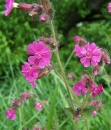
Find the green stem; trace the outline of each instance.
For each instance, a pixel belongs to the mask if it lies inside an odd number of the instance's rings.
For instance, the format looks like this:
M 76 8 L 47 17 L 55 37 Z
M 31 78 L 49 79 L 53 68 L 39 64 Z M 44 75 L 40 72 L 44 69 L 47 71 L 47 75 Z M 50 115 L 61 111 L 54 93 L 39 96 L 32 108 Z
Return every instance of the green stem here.
M 111 83 L 111 78 L 108 74 L 106 70 L 104 68 L 104 71 L 108 78 Z
M 28 129 L 26 127 L 26 124 L 23 111 L 22 106 L 20 108 L 21 113 L 22 117 L 22 118 L 24 129 L 24 130 Z
M 78 122 L 75 122 L 75 126 L 74 130 L 78 130 Z
M 82 106 L 81 103 L 77 97 L 73 92 L 70 86 L 68 84 L 70 91 L 76 100 L 79 106 L 81 107 Z M 64 79 L 62 77 L 53 64 L 54 63 L 51 63 L 53 68 L 55 72 L 62 80 L 64 83 Z
M 85 107 L 85 106 L 90 94 L 90 88 L 88 86 L 88 93 L 85 95 L 82 105 L 81 113 Z
M 72 107 L 73 111 L 75 111 L 75 109 L 73 105 L 73 101 L 71 95 L 68 83 L 67 82 L 64 70 L 59 56 L 58 49 L 55 53 L 57 59 L 61 72 L 64 82 L 66 86 L 67 91 L 69 96 Z M 52 21 L 50 21 L 50 24 L 53 37 L 56 42 L 57 40 L 56 39 L 56 35 Z
M 89 130 L 88 121 L 85 117 L 86 126 L 86 130 Z

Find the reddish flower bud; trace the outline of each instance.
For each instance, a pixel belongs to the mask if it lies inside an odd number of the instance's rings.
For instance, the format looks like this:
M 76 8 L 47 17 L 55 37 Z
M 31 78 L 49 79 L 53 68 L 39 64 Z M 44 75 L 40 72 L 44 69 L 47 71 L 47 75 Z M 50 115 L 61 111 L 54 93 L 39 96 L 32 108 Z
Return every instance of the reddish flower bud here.
M 27 99 L 32 98 L 30 97 L 34 96 L 34 94 L 29 92 L 23 92 L 25 93 L 21 93 L 20 95 L 22 98 L 22 99 L 24 102 L 25 103 Z
M 104 61 L 106 64 L 110 64 L 110 58 L 106 50 L 105 49 L 101 49 L 102 53 L 102 57 Z
M 43 8 L 45 12 L 49 12 L 47 11 L 51 8 L 49 0 L 43 0 L 41 4 L 42 6 L 43 4 Z
M 52 69 L 52 67 L 48 67 L 44 69 L 40 69 L 38 74 L 38 78 L 36 79 L 39 79 L 43 77 L 44 76 L 48 75 Z
M 42 41 L 46 44 L 53 48 L 55 48 L 57 46 L 57 42 L 52 38 L 42 38 L 44 37 L 38 39 L 40 40 L 37 41 Z
M 85 45 L 87 42 L 84 38 L 77 36 L 74 37 L 74 42 L 79 44 L 81 46 Z
M 94 67 L 93 72 L 95 76 L 98 75 L 100 69 L 100 65 L 98 63 L 97 66 Z
M 97 112 L 95 111 L 93 111 L 92 116 L 96 116 Z
M 21 100 L 22 99 L 17 98 L 15 99 L 14 100 L 11 105 L 11 106 L 16 107 L 20 107 L 22 105 Z
M 87 84 L 91 86 L 93 84 L 94 84 L 93 80 L 92 80 L 90 75 L 86 72 L 84 72 L 82 76 L 80 81 L 85 83 L 86 84 Z
M 33 5 L 31 4 L 21 3 L 20 2 L 18 6 L 20 10 L 21 9 L 22 11 L 26 11 L 27 12 L 32 10 L 33 9 Z
M 40 22 L 45 22 L 49 20 L 49 15 L 45 14 L 42 14 L 40 17 Z

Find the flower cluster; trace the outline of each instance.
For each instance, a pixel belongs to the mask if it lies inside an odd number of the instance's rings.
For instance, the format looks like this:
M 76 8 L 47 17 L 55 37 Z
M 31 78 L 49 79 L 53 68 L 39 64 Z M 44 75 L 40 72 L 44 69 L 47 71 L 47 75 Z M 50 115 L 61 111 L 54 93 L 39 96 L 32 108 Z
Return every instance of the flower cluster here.
M 36 95 L 32 93 L 28 92 L 25 92 L 20 94 L 21 98 L 18 98 L 14 99 L 12 103 L 11 104 L 12 108 L 9 108 L 5 113 L 7 118 L 11 120 L 15 120 L 16 118 L 16 110 L 20 107 L 21 107 L 22 104 L 27 102 L 25 101 L 31 98 L 31 97 L 34 98 L 36 97 Z M 42 101 L 40 102 L 34 102 L 35 106 L 35 108 L 39 111 L 41 111 L 43 106 L 45 105 L 46 101 Z
M 82 94 L 86 94 L 89 93 L 90 94 L 91 93 L 93 99 L 96 95 L 100 95 L 103 91 L 104 90 L 102 84 L 100 84 L 97 86 L 96 86 L 91 78 L 88 74 L 83 74 L 83 75 L 80 81 L 74 84 L 73 88 L 72 89 L 75 94 L 79 96 Z M 88 90 L 89 88 L 89 92 Z
M 80 58 L 80 62 L 85 66 L 83 67 L 89 67 L 90 65 L 94 66 L 93 72 L 95 76 L 98 75 L 99 71 L 102 65 L 103 67 L 104 63 L 106 64 L 110 64 L 110 59 L 108 53 L 107 54 L 106 50 L 103 49 L 98 47 L 95 43 L 91 42 L 93 43 L 86 42 L 86 40 L 78 36 L 75 36 L 74 38 L 74 42 L 78 43 L 77 45 L 76 43 L 74 50 L 73 50 L 77 57 L 78 56 Z
M 92 107 L 92 106 L 96 106 L 94 112 L 93 110 L 92 116 L 96 116 L 98 111 L 102 108 L 102 101 L 98 100 L 95 100 L 91 101 L 92 102 L 88 105 Z
M 50 65 L 50 60 L 52 56 L 51 51 L 50 53 L 50 48 L 42 41 L 38 40 L 40 41 L 35 41 L 28 45 L 27 53 L 30 54 L 29 59 L 28 57 L 28 62 L 25 62 L 23 66 L 22 64 L 22 73 L 23 75 L 29 83 L 31 83 L 33 87 L 36 87 L 35 80 L 36 82 L 36 79 L 40 78 L 41 74 L 42 71 L 42 75 L 44 71 L 44 74 L 43 76 L 46 75 L 46 67 Z M 50 70 L 49 71 L 50 73 Z
M 9 15 L 13 8 L 17 8 L 21 10 L 29 13 L 29 17 L 30 16 L 33 18 L 39 18 L 39 21 L 42 22 L 46 22 L 53 17 L 54 11 L 50 6 L 50 3 L 47 3 L 47 8 L 46 5 L 33 4 L 23 3 L 15 3 L 14 0 L 5 0 L 6 3 L 5 6 L 6 9 L 4 13 L 6 17 L 7 16 Z M 50 13 L 49 11 L 50 9 Z M 45 10 L 45 14 L 44 12 Z

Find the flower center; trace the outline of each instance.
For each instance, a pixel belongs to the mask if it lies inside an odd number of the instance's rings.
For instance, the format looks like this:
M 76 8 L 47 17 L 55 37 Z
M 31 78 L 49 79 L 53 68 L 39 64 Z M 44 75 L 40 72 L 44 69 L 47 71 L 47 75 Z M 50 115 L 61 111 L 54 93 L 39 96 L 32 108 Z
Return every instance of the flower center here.
M 78 90 L 81 90 L 81 86 L 78 86 Z
M 90 58 L 92 57 L 92 55 L 90 51 L 88 51 L 86 55 Z
M 36 53 L 35 55 L 37 56 L 37 59 L 40 59 L 41 57 L 40 53 Z

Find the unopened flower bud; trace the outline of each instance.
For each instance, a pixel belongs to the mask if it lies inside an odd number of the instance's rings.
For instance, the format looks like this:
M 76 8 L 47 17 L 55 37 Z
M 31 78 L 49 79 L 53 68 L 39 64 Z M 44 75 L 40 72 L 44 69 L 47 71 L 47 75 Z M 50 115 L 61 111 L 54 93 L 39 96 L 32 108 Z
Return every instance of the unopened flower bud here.
M 20 3 L 19 2 L 18 8 L 22 10 L 23 11 L 27 11 L 25 12 L 30 11 L 33 9 L 33 5 L 32 4 Z
M 27 99 L 31 98 L 34 94 L 29 92 L 23 92 L 25 93 L 21 93 L 20 95 L 22 98 L 22 99 L 24 102 L 25 103 Z
M 35 4 L 34 3 L 33 8 L 30 12 L 29 15 L 33 17 L 36 17 L 41 15 L 43 10 L 43 6 Z
M 47 12 L 49 12 L 47 11 L 51 8 L 49 0 L 44 0 L 42 3 L 44 11 Z
M 90 75 L 86 72 L 84 72 L 82 76 L 80 81 L 86 83 L 84 84 L 89 84 L 90 86 L 94 83 L 93 80 L 92 80 Z
M 21 100 L 22 99 L 17 98 L 12 102 L 11 106 L 16 107 L 20 107 L 22 105 Z
M 110 58 L 106 50 L 105 49 L 101 49 L 102 53 L 102 57 L 104 61 L 106 64 L 110 64 Z
M 96 116 L 97 112 L 95 111 L 93 111 L 92 116 Z
M 98 75 L 100 69 L 100 65 L 98 63 L 97 66 L 94 67 L 93 72 L 95 76 Z
M 45 22 L 49 20 L 49 15 L 45 14 L 42 14 L 40 17 L 40 22 Z
M 46 44 L 53 48 L 55 48 L 57 46 L 57 42 L 52 38 L 46 38 L 42 37 L 41 39 L 40 37 L 38 41 L 42 41 Z
M 38 77 L 37 79 L 39 79 L 49 74 L 52 69 L 52 67 L 47 67 L 47 68 L 39 70 Z
M 85 45 L 87 42 L 84 38 L 77 36 L 74 37 L 74 42 L 79 44 L 81 46 Z
M 98 100 L 94 100 L 90 102 L 89 106 L 95 106 L 93 105 L 100 106 L 100 103 L 102 106 L 102 101 Z
M 46 101 L 41 101 L 43 102 L 38 103 L 40 102 L 35 102 L 35 106 L 37 110 L 41 111 L 43 106 L 45 105 Z

